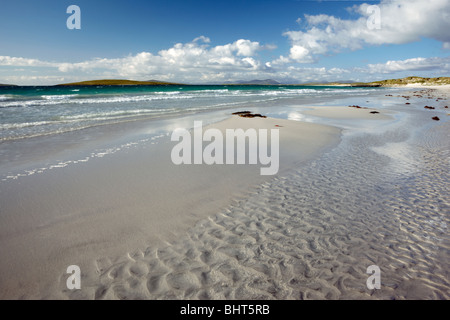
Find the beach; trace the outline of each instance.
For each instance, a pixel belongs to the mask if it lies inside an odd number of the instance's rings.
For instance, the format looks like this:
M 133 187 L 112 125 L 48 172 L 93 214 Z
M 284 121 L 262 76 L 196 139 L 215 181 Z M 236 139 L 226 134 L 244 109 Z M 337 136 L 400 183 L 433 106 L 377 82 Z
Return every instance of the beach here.
M 237 101 L 227 108 L 164 116 L 137 122 L 130 121 L 69 130 L 18 140 L 5 140 L 0 186 L 0 277 L 0 299 L 280 299 L 449 299 L 449 223 L 448 176 L 449 152 L 448 88 L 428 90 L 419 97 L 413 95 L 425 88 L 397 88 L 393 91 L 381 89 L 357 95 L 344 92 L 306 101 L 293 99 Z M 175 128 L 194 130 L 194 121 L 203 121 L 204 130 L 215 129 L 223 133 L 228 129 L 279 130 L 279 167 L 275 175 L 261 175 L 261 164 L 174 164 L 170 154 L 176 144 L 170 137 Z M 81 289 L 69 289 L 67 266 L 78 265 L 81 271 Z M 377 265 L 381 271 L 381 289 L 369 289 L 367 267 Z M 231 113 L 245 109 L 268 117 L 244 118 Z M 18 126 L 17 135 L 27 135 Z M 434 110 L 423 109 L 432 103 Z

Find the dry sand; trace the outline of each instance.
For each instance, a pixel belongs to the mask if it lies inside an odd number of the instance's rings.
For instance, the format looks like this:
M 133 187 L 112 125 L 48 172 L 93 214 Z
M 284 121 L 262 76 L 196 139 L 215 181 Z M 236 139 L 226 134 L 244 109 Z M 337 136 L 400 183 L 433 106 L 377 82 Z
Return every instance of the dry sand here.
M 402 87 L 409 88 L 428 89 L 437 90 L 445 92 L 450 92 L 450 85 L 432 85 L 420 84 L 416 83 L 418 84 L 407 84 Z

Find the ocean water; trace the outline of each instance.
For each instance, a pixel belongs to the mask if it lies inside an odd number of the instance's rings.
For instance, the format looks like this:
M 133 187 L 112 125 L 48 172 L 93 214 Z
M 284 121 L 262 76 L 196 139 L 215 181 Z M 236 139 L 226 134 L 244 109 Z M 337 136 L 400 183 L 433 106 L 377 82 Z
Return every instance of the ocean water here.
M 302 100 L 328 98 L 337 94 L 341 95 L 364 96 L 381 89 L 377 88 L 327 87 L 292 86 L 225 86 L 199 86 L 81 86 L 65 87 L 52 86 L 42 87 L 0 87 L 0 142 L 4 141 L 49 135 L 78 130 L 100 125 L 155 118 L 174 115 L 178 115 L 231 108 L 243 105 L 260 104 L 266 102 L 282 101 L 286 102 L 290 99 Z

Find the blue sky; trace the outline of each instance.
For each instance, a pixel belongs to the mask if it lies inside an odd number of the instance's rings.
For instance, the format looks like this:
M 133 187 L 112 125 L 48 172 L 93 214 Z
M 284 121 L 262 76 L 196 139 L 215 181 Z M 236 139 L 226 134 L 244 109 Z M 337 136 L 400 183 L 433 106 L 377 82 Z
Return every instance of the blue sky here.
M 140 80 L 156 79 L 189 83 L 220 83 L 225 81 L 273 78 L 282 82 L 294 83 L 343 80 L 368 81 L 412 75 L 433 76 L 450 76 L 450 0 L 323 1 L 305 0 L 251 0 L 243 1 L 167 0 L 153 1 L 75 0 L 65 1 L 3 0 L 0 5 L 0 83 L 31 84 L 49 84 L 103 78 L 124 78 Z M 81 11 L 81 30 L 69 30 L 65 24 L 70 15 L 65 11 L 69 5 L 78 5 Z M 377 28 L 368 26 L 369 19 Z

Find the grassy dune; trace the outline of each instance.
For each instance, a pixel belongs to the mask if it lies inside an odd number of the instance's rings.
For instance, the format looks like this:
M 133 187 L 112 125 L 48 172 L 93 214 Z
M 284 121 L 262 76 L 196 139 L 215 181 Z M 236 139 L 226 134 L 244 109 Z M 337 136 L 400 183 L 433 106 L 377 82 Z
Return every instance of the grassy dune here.
M 348 83 L 342 82 L 316 83 L 312 83 L 304 84 L 302 85 L 321 86 L 340 86 L 363 87 L 383 87 L 400 86 L 410 84 L 421 84 L 427 86 L 446 85 L 450 84 L 450 77 L 424 78 L 422 77 L 413 76 L 404 78 L 396 79 L 391 79 L 378 81 L 368 82 L 352 82 Z
M 408 77 L 399 79 L 395 79 L 385 80 L 372 82 L 369 84 L 379 84 L 382 86 L 405 85 L 410 84 L 418 84 L 434 86 L 437 85 L 446 85 L 450 84 L 450 77 L 425 78 L 421 77 L 411 76 L 412 77 Z

